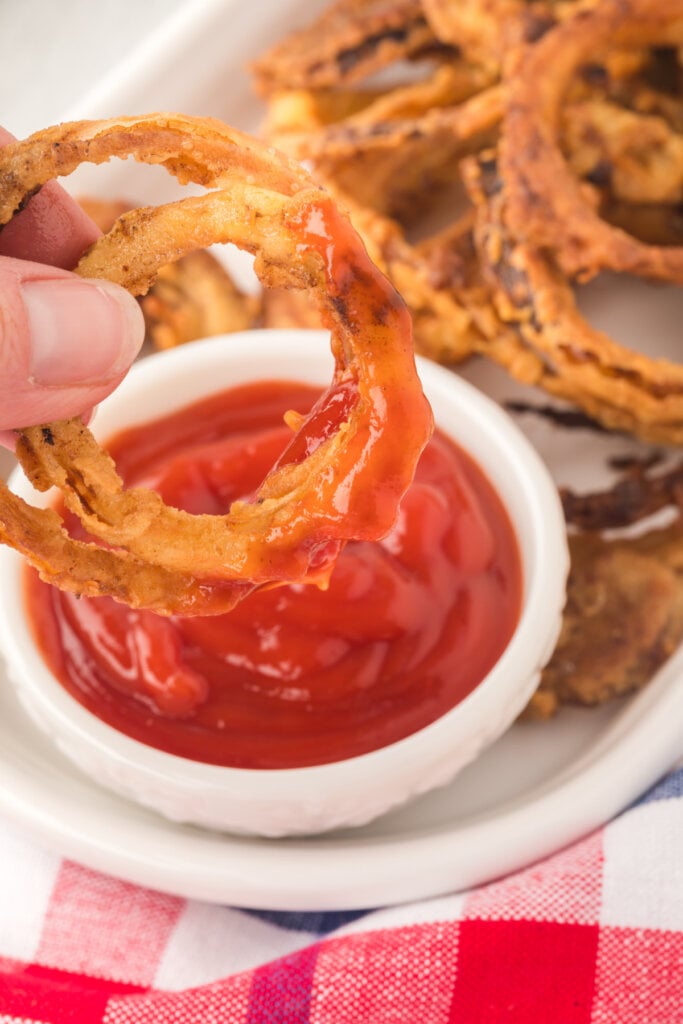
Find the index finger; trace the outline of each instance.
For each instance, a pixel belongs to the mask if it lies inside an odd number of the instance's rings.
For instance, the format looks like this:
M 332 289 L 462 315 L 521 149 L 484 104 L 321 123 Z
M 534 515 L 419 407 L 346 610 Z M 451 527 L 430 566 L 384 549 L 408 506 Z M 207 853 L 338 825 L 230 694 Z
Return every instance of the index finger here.
M 31 199 L 25 208 L 0 230 L 0 255 L 29 260 L 69 270 L 74 268 L 83 252 L 99 237 L 100 231 L 73 199 L 55 182 L 49 182 Z M 14 141 L 14 137 L 6 129 L 0 128 L 0 147 Z

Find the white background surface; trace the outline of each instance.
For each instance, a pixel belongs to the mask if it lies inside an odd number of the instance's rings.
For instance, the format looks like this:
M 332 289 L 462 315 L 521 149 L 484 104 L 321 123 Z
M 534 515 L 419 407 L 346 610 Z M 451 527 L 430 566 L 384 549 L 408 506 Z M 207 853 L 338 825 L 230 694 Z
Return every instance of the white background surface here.
M 138 49 L 147 45 L 160 24 L 185 6 L 191 6 L 191 0 L 0 0 L 0 124 L 20 137 L 59 121 L 89 93 L 93 86 Z M 7 452 L 0 448 L 0 476 L 6 477 L 14 462 Z
M 188 0 L 1 0 L 0 5 L 0 123 L 20 137 L 59 120 L 93 84 L 140 45 L 144 45 L 161 22 L 186 4 Z

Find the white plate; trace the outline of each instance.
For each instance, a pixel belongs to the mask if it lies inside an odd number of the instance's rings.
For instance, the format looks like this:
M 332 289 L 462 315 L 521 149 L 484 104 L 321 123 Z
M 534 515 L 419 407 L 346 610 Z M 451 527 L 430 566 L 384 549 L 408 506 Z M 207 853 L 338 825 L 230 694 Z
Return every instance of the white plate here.
M 599 826 L 643 792 L 683 754 L 683 652 L 679 651 L 640 696 L 595 710 L 566 710 L 550 723 L 519 723 L 451 784 L 359 830 L 300 840 L 258 840 L 221 835 L 173 824 L 96 787 L 66 763 L 28 721 L 5 678 L 0 679 L 0 808 L 61 854 L 128 880 L 186 896 L 243 906 L 285 910 L 360 909 L 432 896 L 478 884 L 524 866 Z M 139 51 L 67 116 L 106 116 L 161 108 L 214 114 L 242 127 L 251 127 L 258 110 L 244 69 L 251 56 L 297 21 L 304 23 L 325 0 L 295 0 L 263 8 L 230 0 L 191 1 L 161 29 L 156 40 Z M 638 343 L 641 332 L 651 340 L 653 322 L 662 325 L 657 354 L 673 351 L 682 311 L 680 291 L 596 283 L 584 293 L 592 318 L 624 340 Z M 525 415 L 520 420 L 559 481 L 581 488 L 601 486 L 609 479 L 608 458 L 635 447 L 623 438 L 559 430 L 540 417 Z M 127 163 L 102 176 L 102 169 L 79 171 L 78 189 L 146 200 L 161 179 Z M 503 402 L 513 397 L 543 405 L 544 397 L 519 388 L 488 364 L 478 363 L 466 373 Z
M 564 711 L 554 723 L 519 723 L 450 785 L 362 829 L 301 840 L 258 840 L 218 834 L 171 823 L 94 785 L 67 763 L 26 718 L 6 680 L 0 681 L 0 807 L 54 851 L 127 880 L 180 895 L 239 906 L 283 910 L 363 909 L 432 896 L 476 885 L 519 868 L 590 831 L 630 802 L 671 765 L 682 749 L 683 676 L 679 653 L 645 692 L 627 704 L 600 709 Z

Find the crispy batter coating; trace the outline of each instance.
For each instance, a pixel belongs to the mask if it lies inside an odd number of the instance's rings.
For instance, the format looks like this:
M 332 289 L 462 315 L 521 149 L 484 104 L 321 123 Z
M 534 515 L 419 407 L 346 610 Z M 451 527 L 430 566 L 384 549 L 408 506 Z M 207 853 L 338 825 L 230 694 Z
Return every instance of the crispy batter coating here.
M 321 181 L 330 182 L 356 202 L 405 223 L 414 222 L 434 200 L 435 191 L 459 178 L 458 161 L 465 153 L 475 152 L 493 140 L 502 112 L 502 98 L 497 87 L 488 88 L 490 80 L 479 68 L 456 61 L 438 66 L 426 80 L 396 87 L 384 92 L 338 91 L 332 95 L 349 97 L 348 105 L 327 103 L 328 93 L 288 93 L 272 104 L 265 130 L 271 142 L 298 159 L 304 159 Z
M 201 250 L 189 254 L 161 269 L 148 293 L 140 299 L 145 320 L 147 336 L 153 347 L 160 350 L 174 347 L 201 338 L 246 330 L 257 325 L 261 315 L 261 300 L 256 295 L 249 295 L 239 289 L 224 267 L 207 251 Z
M 627 460 L 613 467 L 622 471 L 609 489 L 585 494 L 561 488 L 565 516 L 570 527 L 582 531 L 569 534 L 571 568 L 561 633 L 552 658 L 542 674 L 540 685 L 526 709 L 524 718 L 549 718 L 564 704 L 595 705 L 644 687 L 683 638 L 683 486 L 683 462 L 662 465 L 663 453 L 654 449 L 648 456 Z M 664 510 L 679 512 L 669 526 L 643 529 L 649 517 Z M 642 524 L 640 535 L 615 537 L 614 529 Z
M 283 41 L 262 55 L 253 66 L 255 84 L 261 94 L 266 95 L 283 88 L 324 88 L 344 82 L 353 82 L 397 60 L 410 58 L 435 45 L 436 39 L 426 20 L 419 0 L 337 0 L 306 28 L 291 34 Z
M 614 486 L 607 491 L 599 492 L 577 493 L 566 486 L 559 490 L 567 523 L 583 531 L 597 532 L 628 527 L 669 507 L 683 508 L 683 463 L 679 461 L 669 468 L 661 469 L 661 454 L 655 451 L 647 460 L 634 460 L 624 467 L 621 475 Z
M 543 672 L 540 685 L 526 709 L 524 717 L 545 718 L 552 716 L 563 703 L 595 705 L 642 688 L 683 640 L 683 525 L 677 520 L 673 526 L 630 540 L 606 541 L 596 534 L 570 536 L 571 568 L 561 634 L 553 656 Z
M 340 128 L 343 124 L 354 130 L 376 128 L 388 122 L 418 118 L 434 108 L 447 107 L 468 100 L 492 83 L 491 76 L 475 65 L 454 58 L 448 62 L 437 63 L 425 78 L 384 88 L 364 86 L 320 90 L 302 89 L 286 89 L 269 97 L 263 133 L 287 153 L 300 146 L 303 153 L 309 143 L 324 150 L 324 134 L 316 143 L 316 133 L 327 126 Z
M 479 151 L 494 140 L 502 108 L 500 88 L 493 86 L 455 105 L 432 106 L 416 118 L 394 118 L 374 123 L 358 116 L 348 118 L 343 123 L 326 127 L 314 135 L 288 139 L 287 150 L 310 163 L 319 181 L 334 181 L 336 187 L 359 203 L 407 224 L 416 221 L 420 213 L 430 206 L 443 187 L 459 180 L 459 160 L 467 154 Z
M 555 265 L 534 247 L 520 242 L 505 231 L 498 207 L 505 201 L 503 191 L 496 185 L 495 166 L 488 160 L 478 163 L 478 170 L 485 166 L 488 194 L 479 206 L 477 237 L 479 251 L 489 272 L 496 311 L 508 329 L 497 348 L 488 350 L 490 355 L 513 370 L 511 361 L 521 349 L 527 354 L 525 382 L 538 385 L 557 397 L 574 402 L 609 428 L 625 430 L 654 441 L 683 443 L 683 368 L 672 362 L 629 351 L 589 324 L 578 311 L 572 287 Z
M 163 350 L 205 337 L 245 330 L 256 325 L 261 319 L 261 301 L 259 297 L 245 294 L 235 283 L 229 273 L 213 255 L 204 249 L 188 254 L 160 269 L 147 294 L 139 299 L 145 320 L 146 338 L 153 348 Z M 118 218 L 132 209 L 132 205 L 123 200 L 105 200 L 85 196 L 78 199 L 79 204 L 103 233 L 113 228 Z
M 532 244 L 515 236 L 507 227 L 506 206 L 508 194 L 502 184 L 494 156 L 490 154 L 468 164 L 466 170 L 471 192 L 478 204 L 477 247 L 488 273 L 497 314 L 508 327 L 504 343 L 489 353 L 504 364 L 515 350 L 527 351 L 528 383 L 540 385 L 552 394 L 580 405 L 587 413 L 611 429 L 622 429 L 653 441 L 683 443 L 683 366 L 669 360 L 652 358 L 640 352 L 628 350 L 601 331 L 591 326 L 578 311 L 572 286 L 550 257 Z
M 546 90 L 537 88 L 537 81 L 565 76 L 554 146 L 587 216 L 661 264 L 671 265 L 681 238 L 679 204 L 683 191 L 682 107 L 673 90 L 681 71 L 670 49 L 642 44 L 677 37 L 679 26 L 668 7 L 653 9 L 653 0 L 624 0 L 623 17 L 648 26 L 644 36 L 622 26 L 612 39 L 604 25 L 614 0 L 593 14 L 594 0 L 530 4 L 509 0 L 442 5 L 441 15 L 457 20 L 470 19 L 473 33 L 483 39 L 482 19 L 490 18 L 500 44 L 503 20 L 510 40 L 503 85 L 494 83 L 501 64 L 474 63 L 472 52 L 439 65 L 428 79 L 380 91 L 355 87 L 281 93 L 273 99 L 266 128 L 279 145 L 310 163 L 317 178 L 339 194 L 370 249 L 407 300 L 414 318 L 416 343 L 420 352 L 449 363 L 478 351 L 494 359 L 520 379 L 580 405 L 608 426 L 637 432 L 650 439 L 681 440 L 676 380 L 668 381 L 668 364 L 659 373 L 650 362 L 624 350 L 582 322 L 574 305 L 570 278 L 541 256 L 551 244 L 561 248 L 574 229 L 570 215 L 560 228 L 533 197 L 540 188 L 558 194 L 554 169 L 537 162 L 535 145 L 528 146 L 531 184 L 519 192 L 529 209 L 517 211 L 521 231 L 514 231 L 507 210 L 514 202 L 499 160 L 498 186 L 505 191 L 505 202 L 486 201 L 487 231 L 481 209 L 478 230 L 462 229 L 467 217 L 447 209 L 470 152 L 482 152 L 496 136 L 503 114 L 512 124 L 524 99 L 541 118 Z M 585 61 L 557 60 L 557 38 L 576 38 L 596 18 L 606 45 L 592 47 Z M 530 303 L 510 294 L 511 284 L 520 290 L 524 279 L 547 311 L 540 329 Z M 280 301 L 276 321 L 309 322 L 310 312 L 299 318 L 297 301 Z M 415 243 L 413 224 L 435 223 L 440 209 L 443 229 Z M 521 246 L 536 219 L 544 223 L 544 245 Z M 518 137 L 508 128 L 512 158 L 517 159 Z M 435 29 L 437 2 L 424 5 Z M 529 33 L 530 16 L 543 31 Z
M 560 137 L 562 107 L 577 67 L 594 59 L 595 54 L 609 47 L 675 46 L 683 43 L 683 13 L 679 0 L 604 0 L 594 9 L 585 12 L 550 30 L 535 45 L 513 48 L 505 67 L 506 104 L 499 149 L 500 184 L 505 194 L 505 226 L 517 241 L 532 244 L 535 248 L 552 253 L 560 269 L 572 279 L 587 280 L 604 268 L 683 283 L 683 248 L 648 245 L 605 221 L 563 156 Z
M 578 178 L 609 186 L 612 201 L 628 204 L 664 204 L 677 205 L 683 201 L 683 136 L 674 130 L 663 116 L 629 110 L 613 101 L 589 100 L 572 104 L 563 123 L 563 143 L 571 169 Z
M 200 338 L 246 330 L 257 325 L 261 317 L 261 301 L 259 297 L 245 294 L 233 281 L 228 272 L 211 253 L 202 248 L 160 268 L 150 290 L 139 299 L 144 317 L 146 341 L 156 349 L 172 348 Z M 111 231 L 119 218 L 133 207 L 124 200 L 103 200 L 84 195 L 77 201 L 101 231 Z
M 598 0 L 509 0 L 460 0 L 456 4 L 450 0 L 423 0 L 423 7 L 429 23 L 440 41 L 458 47 L 468 58 L 498 72 L 510 45 L 519 41 L 533 43 L 554 24 L 572 17 L 578 12 L 595 6 Z
M 153 492 L 124 490 L 112 462 L 79 419 L 21 430 L 16 451 L 30 479 L 38 489 L 59 485 L 68 508 L 78 516 L 88 532 L 108 546 L 88 545 L 67 537 L 55 512 L 30 509 L 3 486 L 0 490 L 0 539 L 22 551 L 48 582 L 88 595 L 107 593 L 130 604 L 166 613 L 205 614 L 229 608 L 257 586 L 283 581 L 324 581 L 343 542 L 350 537 L 379 537 L 389 529 L 431 428 L 431 416 L 415 371 L 408 314 L 392 287 L 373 267 L 351 227 L 305 171 L 271 149 L 215 121 L 164 114 L 99 122 L 80 122 L 49 129 L 0 151 L 0 223 L 6 223 L 38 186 L 87 160 L 96 163 L 131 154 L 143 162 L 161 163 L 182 182 L 193 181 L 218 190 L 160 207 L 129 212 L 81 258 L 77 271 L 89 277 L 106 277 L 140 295 L 169 260 L 217 241 L 231 241 L 256 254 L 255 268 L 263 284 L 315 289 L 319 293 L 331 333 L 336 366 L 332 387 L 311 415 L 319 414 L 340 390 L 351 389 L 350 407 L 335 430 L 326 433 L 310 453 L 305 435 L 298 455 L 296 434 L 290 456 L 282 458 L 258 490 L 253 502 L 235 502 L 226 516 L 192 516 L 167 506 Z M 392 486 L 375 494 L 378 473 Z M 396 443 L 406 423 L 410 434 Z

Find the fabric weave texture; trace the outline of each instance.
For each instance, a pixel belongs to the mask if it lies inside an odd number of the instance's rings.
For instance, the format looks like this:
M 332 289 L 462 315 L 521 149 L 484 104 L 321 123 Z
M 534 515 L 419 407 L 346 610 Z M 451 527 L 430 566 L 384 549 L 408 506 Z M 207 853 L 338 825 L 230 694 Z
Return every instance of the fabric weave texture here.
M 683 768 L 671 773 L 633 806 L 599 830 L 541 862 L 477 889 L 401 906 L 352 912 L 288 913 L 246 910 L 186 900 L 140 887 L 91 870 L 46 851 L 12 825 L 0 823 L 0 1024 L 323 1024 L 629 1024 L 683 1024 Z

